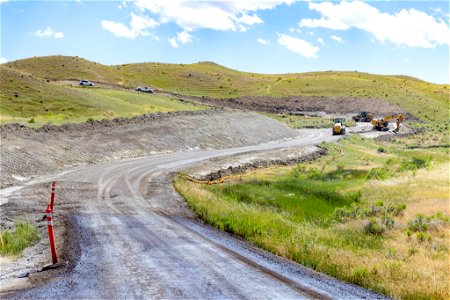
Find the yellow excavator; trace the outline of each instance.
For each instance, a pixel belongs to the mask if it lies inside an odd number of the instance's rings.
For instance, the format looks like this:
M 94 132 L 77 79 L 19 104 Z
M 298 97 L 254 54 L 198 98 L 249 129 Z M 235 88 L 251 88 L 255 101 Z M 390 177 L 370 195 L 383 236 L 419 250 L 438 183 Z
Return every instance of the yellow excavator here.
M 333 118 L 334 124 L 332 130 L 332 134 L 335 135 L 345 135 L 346 131 L 346 127 L 344 125 L 345 119 L 343 118 L 335 118 L 334 120 Z
M 383 131 L 387 131 L 389 130 L 388 126 L 389 122 L 389 120 L 394 119 L 396 119 L 396 128 L 392 131 L 395 133 L 399 131 L 401 123 L 405 120 L 405 115 L 400 114 L 398 115 L 388 115 L 383 118 L 379 119 L 373 119 L 371 123 L 372 123 L 374 130 Z

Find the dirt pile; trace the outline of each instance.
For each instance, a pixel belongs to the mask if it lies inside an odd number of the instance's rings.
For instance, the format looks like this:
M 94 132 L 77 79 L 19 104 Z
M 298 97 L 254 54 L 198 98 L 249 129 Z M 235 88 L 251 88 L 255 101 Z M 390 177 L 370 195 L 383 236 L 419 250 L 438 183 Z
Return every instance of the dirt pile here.
M 217 99 L 219 98 L 185 96 L 179 94 L 163 92 L 163 94 L 177 98 L 180 100 L 189 100 L 219 107 L 226 107 L 236 109 L 242 109 L 272 113 L 287 113 L 300 115 L 312 112 L 316 113 L 337 114 L 341 115 L 350 114 L 355 114 L 361 111 L 369 111 L 377 116 L 382 116 L 390 114 L 397 114 L 401 113 L 406 114 L 409 120 L 416 120 L 417 118 L 408 113 L 397 105 L 391 104 L 379 99 L 338 96 L 290 96 L 280 97 L 258 96 L 248 96 L 242 97 Z
M 236 112 L 221 110 L 209 110 L 197 112 L 179 112 L 163 114 L 146 115 L 129 119 L 121 118 L 108 121 L 96 121 L 79 124 L 70 124 L 59 126 L 45 126 L 37 130 L 30 129 L 16 124 L 5 125 L 0 128 L 1 136 L 1 175 L 0 179 L 2 188 L 30 180 L 32 176 L 53 173 L 77 165 L 102 162 L 110 160 L 145 156 L 159 153 L 176 152 L 197 149 L 223 148 L 250 145 L 287 138 L 291 138 L 297 135 L 295 131 L 269 118 L 254 113 Z
M 196 180 L 207 181 L 211 181 L 218 180 L 230 175 L 243 173 L 249 171 L 261 168 L 266 168 L 275 165 L 290 165 L 306 161 L 313 160 L 326 153 L 326 150 L 315 146 L 303 146 L 305 147 L 285 148 L 262 152 L 245 153 L 232 156 L 222 157 L 216 158 L 190 166 L 183 171 L 187 174 L 186 175 Z

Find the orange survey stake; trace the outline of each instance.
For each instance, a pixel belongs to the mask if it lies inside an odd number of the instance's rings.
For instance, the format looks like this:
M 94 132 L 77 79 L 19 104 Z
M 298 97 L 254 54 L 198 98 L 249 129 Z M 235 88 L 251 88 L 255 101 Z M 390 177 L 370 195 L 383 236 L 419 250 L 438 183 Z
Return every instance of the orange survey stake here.
M 48 205 L 46 212 L 47 217 L 48 233 L 50 245 L 51 254 L 52 258 L 52 264 L 56 264 L 57 263 L 57 259 L 55 243 L 53 227 L 52 212 L 50 205 Z

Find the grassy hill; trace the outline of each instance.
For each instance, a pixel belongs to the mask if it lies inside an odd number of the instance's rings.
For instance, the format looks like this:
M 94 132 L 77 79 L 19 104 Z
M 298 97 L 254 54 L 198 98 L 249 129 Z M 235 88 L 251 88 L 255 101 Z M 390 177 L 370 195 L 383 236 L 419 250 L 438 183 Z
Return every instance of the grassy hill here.
M 77 57 L 57 56 L 24 59 L 4 64 L 2 68 L 28 73 L 38 78 L 57 80 L 73 80 L 85 79 L 130 88 L 140 85 L 147 85 L 173 92 L 189 95 L 225 98 L 254 95 L 275 97 L 282 96 L 347 96 L 378 99 L 395 104 L 426 121 L 439 122 L 448 121 L 449 107 L 450 86 L 433 84 L 410 77 L 404 76 L 385 76 L 356 72 L 338 72 L 332 71 L 307 73 L 271 75 L 240 72 L 209 62 L 203 62 L 192 64 L 176 64 L 146 63 L 106 66 Z M 14 92 L 8 87 L 6 91 L 2 89 L 1 95 Z
M 111 118 L 121 116 L 129 117 L 146 113 L 163 112 L 179 110 L 189 110 L 206 108 L 202 106 L 180 101 L 165 96 L 152 94 L 144 94 L 122 89 L 87 88 L 58 83 L 10 68 L 0 67 L 1 88 L 0 95 L 0 109 L 1 123 L 19 122 L 28 124 L 37 127 L 46 124 L 61 124 L 69 122 L 83 122 L 90 118 L 95 119 Z

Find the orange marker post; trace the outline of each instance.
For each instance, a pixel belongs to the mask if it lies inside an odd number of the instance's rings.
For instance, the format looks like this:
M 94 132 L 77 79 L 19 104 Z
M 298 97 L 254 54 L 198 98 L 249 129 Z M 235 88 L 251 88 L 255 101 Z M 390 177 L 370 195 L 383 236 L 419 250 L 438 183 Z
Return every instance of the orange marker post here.
M 50 207 L 52 212 L 54 211 L 54 205 L 56 189 L 56 183 L 55 179 L 52 183 L 51 199 L 50 203 Z
M 49 204 L 46 211 L 48 228 L 48 233 L 50 245 L 51 254 L 52 258 L 52 264 L 56 264 L 57 263 L 57 259 L 55 243 L 53 227 L 52 215 L 52 211 L 50 206 Z

